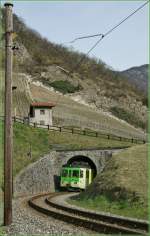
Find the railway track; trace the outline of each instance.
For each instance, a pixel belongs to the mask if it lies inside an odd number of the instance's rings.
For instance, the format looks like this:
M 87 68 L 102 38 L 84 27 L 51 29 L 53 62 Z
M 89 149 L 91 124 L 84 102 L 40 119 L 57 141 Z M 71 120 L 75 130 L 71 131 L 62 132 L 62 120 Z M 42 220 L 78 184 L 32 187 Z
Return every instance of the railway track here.
M 148 230 L 149 226 L 147 221 L 138 220 L 121 217 L 113 216 L 105 214 L 95 213 L 85 210 L 85 211 L 80 209 L 74 208 L 75 207 L 71 206 L 72 207 L 59 203 L 54 199 L 60 197 L 63 195 L 71 195 L 73 194 L 63 193 L 48 193 L 46 194 L 38 195 L 31 198 L 28 202 L 30 207 L 34 208 L 36 210 L 49 216 L 51 216 L 62 221 L 73 224 L 77 226 L 83 227 L 87 229 L 91 230 L 95 232 L 109 234 L 119 233 L 120 234 L 131 234 L 148 235 Z

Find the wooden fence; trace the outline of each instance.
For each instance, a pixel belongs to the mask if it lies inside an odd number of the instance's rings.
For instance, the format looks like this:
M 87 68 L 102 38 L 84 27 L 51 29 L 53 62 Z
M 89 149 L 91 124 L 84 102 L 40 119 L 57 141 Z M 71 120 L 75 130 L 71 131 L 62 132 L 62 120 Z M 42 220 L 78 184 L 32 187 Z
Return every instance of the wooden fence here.
M 75 134 L 87 136 L 99 138 L 101 137 L 110 140 L 110 139 L 113 140 L 124 141 L 134 143 L 144 143 L 147 141 L 144 139 L 137 139 L 129 137 L 119 136 L 114 135 L 109 133 L 104 133 L 97 131 L 95 131 L 87 129 L 82 129 L 73 127 L 57 126 L 44 125 L 42 124 L 30 122 L 28 119 L 26 119 L 19 117 L 13 117 L 13 121 L 16 122 L 24 124 L 31 126 L 35 128 L 41 128 L 46 129 L 50 131 L 50 130 L 60 132 L 69 133 L 73 135 Z
M 82 129 L 74 127 L 60 126 L 55 126 L 45 125 L 37 123 L 34 123 L 30 121 L 27 119 L 20 117 L 13 117 L 13 122 L 15 122 L 25 124 L 35 128 L 40 128 L 49 130 L 54 131 L 67 133 L 74 134 L 82 135 L 87 136 L 99 138 L 101 137 L 110 140 L 110 139 L 113 140 L 124 141 L 133 143 L 137 143 L 141 144 L 142 143 L 146 143 L 146 139 L 138 139 L 130 137 L 120 136 L 114 135 L 111 133 L 103 133 L 99 131 L 95 131 L 88 129 Z M 4 116 L 0 116 L 0 119 L 3 120 L 4 120 Z

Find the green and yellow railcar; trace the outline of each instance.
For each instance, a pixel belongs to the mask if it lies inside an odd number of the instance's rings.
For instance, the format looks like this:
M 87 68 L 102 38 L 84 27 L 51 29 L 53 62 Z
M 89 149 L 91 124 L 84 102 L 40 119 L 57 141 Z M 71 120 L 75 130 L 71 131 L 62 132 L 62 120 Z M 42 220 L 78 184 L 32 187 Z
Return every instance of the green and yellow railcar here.
M 76 189 L 86 189 L 87 186 L 92 182 L 93 178 L 93 170 L 89 168 L 72 167 L 70 166 L 68 167 L 62 167 L 61 174 L 61 179 L 60 186 L 63 188 L 71 189 L 69 188 Z

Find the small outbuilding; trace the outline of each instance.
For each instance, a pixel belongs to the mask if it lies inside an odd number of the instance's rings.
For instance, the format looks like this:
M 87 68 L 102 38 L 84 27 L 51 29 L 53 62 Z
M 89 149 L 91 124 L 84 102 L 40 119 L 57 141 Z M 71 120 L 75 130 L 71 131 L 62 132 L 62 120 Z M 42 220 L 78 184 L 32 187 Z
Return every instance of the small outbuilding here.
M 50 102 L 34 102 L 32 103 L 31 103 L 30 107 L 29 118 L 30 122 L 31 122 L 43 125 L 48 125 L 52 126 L 52 108 L 55 107 L 55 104 Z

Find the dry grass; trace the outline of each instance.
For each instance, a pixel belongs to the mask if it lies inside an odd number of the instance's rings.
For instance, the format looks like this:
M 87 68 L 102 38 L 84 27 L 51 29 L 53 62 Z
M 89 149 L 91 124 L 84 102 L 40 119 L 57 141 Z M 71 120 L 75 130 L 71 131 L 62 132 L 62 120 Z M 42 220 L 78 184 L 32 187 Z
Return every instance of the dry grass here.
M 142 137 L 143 135 L 141 132 L 132 126 L 118 120 L 105 114 L 96 111 L 84 105 L 78 103 L 70 99 L 70 98 L 48 90 L 38 86 L 31 84 L 31 86 L 30 86 L 33 98 L 37 100 L 50 101 L 55 102 L 57 106 L 53 109 L 53 113 L 54 117 L 58 117 L 65 120 L 66 118 L 66 124 L 68 121 L 68 125 L 71 125 L 71 121 L 74 125 L 79 126 L 80 123 L 83 126 L 87 124 L 91 129 L 95 129 L 100 130 L 103 132 L 107 132 L 108 133 L 112 132 L 117 135 L 137 137 Z
M 132 145 L 132 143 L 126 142 L 122 142 L 115 140 L 110 140 L 102 138 L 91 137 L 79 135 L 77 134 L 61 133 L 57 131 L 50 131 L 43 129 L 30 127 L 30 126 L 17 123 L 14 123 L 13 138 L 13 156 L 14 176 L 23 168 L 48 153 L 52 150 L 59 149 L 80 149 L 106 147 L 112 147 L 127 146 Z M 3 166 L 2 149 L 0 151 L 1 156 L 0 159 L 0 185 L 2 184 L 3 180 L 2 174 L 3 170 Z M 2 140 L 2 135 L 3 123 L 1 120 L 0 125 L 0 140 Z M 28 155 L 31 148 L 31 155 L 32 156 Z
M 26 76 L 22 74 L 13 74 L 13 85 L 17 86 L 17 89 L 13 91 L 13 115 L 16 107 L 16 112 L 18 116 L 28 116 L 29 108 L 31 101 L 31 95 L 35 100 L 46 101 L 51 101 L 56 102 L 56 106 L 53 110 L 54 120 L 58 120 L 59 124 L 67 126 L 74 126 L 93 129 L 94 130 L 98 130 L 104 133 L 110 133 L 115 134 L 119 136 L 129 136 L 135 138 L 143 138 L 143 133 L 131 126 L 105 114 L 98 112 L 87 106 L 78 103 L 66 96 L 63 96 L 57 93 L 49 91 L 41 87 L 31 84 L 30 86 L 31 94 L 29 93 L 26 78 Z M 4 90 L 4 76 L 2 71 L 1 73 L 1 85 L 0 89 L 1 93 L 0 99 L 3 103 L 4 101 L 2 93 Z M 0 111 L 2 115 L 3 112 L 3 107 L 1 105 Z
M 113 156 L 106 166 L 104 170 L 101 174 L 96 177 L 94 181 L 85 192 L 81 194 L 75 199 L 71 202 L 77 205 L 102 211 L 109 211 L 109 212 L 121 215 L 140 218 L 147 219 L 148 215 L 148 151 L 147 153 L 148 145 L 146 144 L 132 147 Z
M 148 192 L 148 149 L 147 144 L 143 145 L 137 145 L 132 147 L 113 156 L 111 160 L 108 163 L 103 173 L 96 177 L 98 178 L 93 182 L 93 186 L 96 185 L 97 190 L 97 194 L 98 194 L 102 191 L 104 192 L 111 191 L 113 188 L 118 187 L 122 189 L 126 189 L 129 192 L 134 192 L 138 195 L 145 199 L 145 201 L 147 200 Z M 89 192 L 93 189 L 91 185 L 91 190 L 89 188 Z
M 61 146 L 65 149 L 71 149 L 69 148 L 76 149 L 92 148 L 107 147 L 117 147 L 126 146 L 130 146 L 133 144 L 130 142 L 121 141 L 114 140 L 110 140 L 100 137 L 100 138 L 84 136 L 76 134 L 61 133 L 53 131 L 50 131 L 50 144 L 57 144 Z
M 147 199 L 148 195 L 148 145 L 146 144 L 144 145 L 135 146 L 133 147 L 128 149 L 128 150 L 121 153 L 113 157 L 115 164 L 116 162 L 117 168 L 116 173 L 114 179 L 113 178 L 114 183 L 120 186 L 120 187 L 124 187 L 130 191 L 136 192 L 137 193 Z

